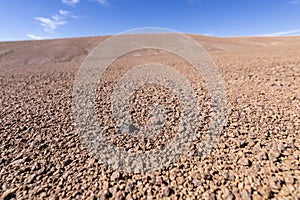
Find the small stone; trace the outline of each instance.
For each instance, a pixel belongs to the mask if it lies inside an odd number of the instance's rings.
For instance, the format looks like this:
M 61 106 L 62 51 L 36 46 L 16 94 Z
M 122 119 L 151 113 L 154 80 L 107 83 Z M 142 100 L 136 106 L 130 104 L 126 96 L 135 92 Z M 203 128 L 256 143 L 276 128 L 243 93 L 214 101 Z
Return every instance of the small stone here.
M 269 158 L 273 161 L 277 161 L 278 159 L 281 155 L 280 151 L 276 150 L 271 150 L 268 155 Z
M 111 195 L 111 193 L 107 190 L 105 190 L 101 193 L 100 200 L 104 200 L 108 199 Z
M 202 198 L 203 196 L 203 199 L 208 200 L 216 200 L 216 195 L 215 194 L 208 191 L 207 191 L 203 194 Z
M 247 200 L 251 200 L 251 196 L 249 192 L 247 190 L 243 190 L 241 193 L 242 199 Z
M 174 192 L 175 191 L 171 188 L 167 186 L 163 188 L 163 194 L 166 198 L 167 197 L 171 196 Z
M 155 183 L 158 185 L 162 185 L 163 181 L 161 177 L 160 176 L 156 176 L 155 179 Z
M 24 163 L 26 159 L 25 157 L 23 158 L 21 158 L 16 160 L 11 163 L 11 164 L 16 165 L 20 165 Z
M 212 180 L 212 178 L 213 178 L 211 174 L 207 173 L 205 174 L 204 175 L 204 179 L 207 180 Z
M 185 126 L 181 125 L 180 125 L 178 129 L 178 132 L 184 132 L 186 130 Z
M 178 177 L 176 180 L 176 181 L 178 185 L 182 185 L 183 184 L 185 180 L 184 177 Z
M 198 187 L 199 186 L 201 185 L 201 181 L 198 179 L 193 179 L 193 182 L 194 186 Z
M 289 184 L 288 183 L 287 187 L 290 192 L 294 192 L 295 191 L 295 187 L 293 185 Z
M 88 167 L 93 167 L 95 163 L 95 158 L 91 158 L 88 163 Z
M 222 195 L 222 198 L 227 200 L 231 200 L 235 199 L 235 198 L 231 191 L 227 188 L 225 188 Z
M 254 145 L 253 149 L 258 150 L 256 151 L 261 151 L 262 147 L 260 142 L 258 142 Z
M 260 200 L 264 198 L 260 195 L 261 194 L 255 193 L 253 194 L 252 195 L 252 199 L 255 200 Z
M 258 190 L 261 195 L 262 195 L 263 199 L 269 199 L 271 195 L 271 191 L 269 187 L 264 186 L 258 189 Z
M 283 186 L 280 192 L 280 195 L 287 196 L 291 195 L 290 194 L 290 192 L 287 186 Z
M 40 166 L 38 162 L 34 162 L 33 166 L 31 167 L 31 171 L 34 171 L 40 169 Z
M 273 190 L 280 190 L 281 188 L 281 182 L 278 178 L 274 177 L 273 177 L 269 178 L 270 189 L 271 188 Z
M 129 133 L 132 133 L 136 131 L 140 131 L 140 129 L 134 125 L 132 124 L 130 124 L 129 127 Z
M 6 190 L 3 194 L 2 193 L 1 200 L 11 200 L 9 199 L 15 198 L 16 194 L 15 193 L 16 189 L 8 189 L 10 190 Z
M 34 180 L 36 176 L 36 174 L 33 174 L 29 176 L 25 181 L 25 183 L 32 183 L 33 179 Z
M 47 195 L 47 193 L 46 192 L 42 192 L 40 196 L 42 198 L 46 197 Z
M 125 187 L 125 192 L 127 193 L 131 193 L 134 187 L 135 186 L 131 183 L 128 183 Z
M 120 172 L 118 171 L 117 171 L 113 172 L 113 174 L 111 176 L 111 180 L 114 181 L 118 180 L 120 177 Z
M 104 190 L 108 190 L 109 188 L 109 182 L 105 181 L 103 183 L 103 188 Z
M 64 166 L 66 166 L 72 163 L 72 160 L 70 159 L 68 159 L 64 161 Z
M 124 199 L 125 196 L 123 192 L 122 191 L 118 191 L 113 198 L 117 200 L 120 200 Z
M 286 146 L 283 144 L 279 144 L 278 146 L 278 150 L 281 152 L 284 152 L 282 151 L 286 150 Z
M 65 171 L 62 176 L 62 178 L 66 180 L 69 175 L 69 172 L 67 171 Z
M 295 178 L 294 177 L 290 175 L 286 175 L 284 181 L 285 179 L 285 183 L 294 184 L 295 180 Z
M 47 144 L 41 144 L 38 148 L 38 150 L 42 150 L 49 147 L 48 146 Z
M 248 158 L 244 157 L 242 158 L 240 158 L 237 163 L 238 164 L 244 166 L 250 166 L 251 164 L 250 160 Z
M 258 155 L 258 157 L 259 161 L 266 160 L 268 160 L 268 156 L 266 152 L 260 152 Z
M 245 148 L 248 144 L 248 142 L 247 141 L 244 141 L 240 142 L 239 148 L 240 147 L 241 148 Z
M 299 158 L 299 152 L 297 151 L 296 150 L 293 154 L 293 158 L 296 160 L 300 159 Z

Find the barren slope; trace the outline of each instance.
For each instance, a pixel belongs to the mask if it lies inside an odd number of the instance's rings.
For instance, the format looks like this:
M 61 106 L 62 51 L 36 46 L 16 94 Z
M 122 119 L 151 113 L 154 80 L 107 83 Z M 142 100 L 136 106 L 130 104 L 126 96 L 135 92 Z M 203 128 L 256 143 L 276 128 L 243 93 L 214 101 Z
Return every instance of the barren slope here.
M 212 153 L 206 157 L 199 157 L 196 153 L 200 150 L 201 134 L 203 130 L 199 130 L 199 138 L 195 141 L 192 150 L 168 167 L 143 175 L 115 171 L 105 166 L 93 157 L 81 143 L 75 131 L 71 104 L 74 78 L 81 62 L 94 47 L 105 38 L 101 37 L 42 41 L 10 42 L 0 42 L 0 195 L 4 199 L 76 198 L 81 199 L 115 198 L 136 199 L 151 197 L 160 199 L 164 197 L 191 199 L 265 199 L 269 198 L 300 199 L 300 52 L 300 37 L 234 38 L 218 38 L 193 35 L 191 36 L 206 48 L 222 74 L 227 94 L 227 123 Z M 189 65 L 165 52 L 143 51 L 137 57 L 132 54 L 126 55 L 111 66 L 99 86 L 108 88 L 99 91 L 99 120 L 105 111 L 111 88 L 107 82 L 111 83 L 135 63 L 146 63 L 150 61 L 158 61 L 176 67 Z M 199 91 L 198 98 L 203 100 L 201 105 L 205 105 L 205 86 L 193 74 L 183 70 L 182 73 L 193 82 L 194 89 Z M 140 91 L 137 96 L 146 96 L 150 94 L 161 94 L 161 88 L 149 86 Z M 136 144 L 129 140 L 121 140 L 112 136 L 112 140 L 122 147 L 134 148 Z M 145 106 L 134 96 L 131 101 L 139 106 Z M 135 110 L 137 120 L 143 121 L 138 110 Z

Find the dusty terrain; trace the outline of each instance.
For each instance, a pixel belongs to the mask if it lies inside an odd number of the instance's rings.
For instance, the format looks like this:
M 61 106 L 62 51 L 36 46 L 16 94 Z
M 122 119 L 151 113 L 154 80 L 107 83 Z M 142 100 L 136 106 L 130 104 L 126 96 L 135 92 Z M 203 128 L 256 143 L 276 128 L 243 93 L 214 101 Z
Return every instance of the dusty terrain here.
M 92 199 L 149 199 L 153 198 L 190 199 L 300 199 L 300 37 L 234 38 L 218 38 L 193 35 L 191 36 L 205 47 L 216 64 L 224 80 L 227 96 L 227 123 L 211 154 L 203 158 L 197 155 L 202 132 L 206 128 L 199 129 L 199 136 L 190 152 L 178 159 L 170 166 L 145 174 L 132 174 L 116 171 L 104 165 L 92 156 L 82 143 L 74 127 L 72 107 L 72 95 L 74 78 L 82 61 L 95 46 L 106 37 L 99 37 L 42 41 L 8 42 L 0 42 L 0 199 L 59 199 L 63 198 Z M 139 57 L 129 54 L 121 58 L 111 66 L 100 83 L 98 97 L 98 116 L 100 121 L 106 112 L 109 97 L 111 93 L 110 84 L 134 64 L 152 61 L 160 61 L 175 67 L 181 65 L 186 66 L 183 61 L 163 52 L 139 52 Z M 167 143 L 165 133 L 172 135 L 172 127 L 159 136 L 147 142 L 139 142 L 138 138 L 114 137 L 113 131 L 107 130 L 115 144 L 123 148 L 145 151 L 158 145 L 152 141 Z M 140 108 L 150 104 L 146 101 L 139 101 L 138 97 L 149 96 L 148 90 L 157 97 L 171 98 L 171 93 L 159 87 L 149 85 L 142 89 L 133 97 L 131 102 Z M 207 111 L 205 103 L 209 97 L 201 80 L 192 76 L 192 72 L 183 70 L 182 74 L 193 83 L 193 88 L 198 91 L 200 104 Z M 133 106 L 134 119 L 141 124 L 148 120 L 140 110 Z M 172 106 L 166 100 L 165 104 Z

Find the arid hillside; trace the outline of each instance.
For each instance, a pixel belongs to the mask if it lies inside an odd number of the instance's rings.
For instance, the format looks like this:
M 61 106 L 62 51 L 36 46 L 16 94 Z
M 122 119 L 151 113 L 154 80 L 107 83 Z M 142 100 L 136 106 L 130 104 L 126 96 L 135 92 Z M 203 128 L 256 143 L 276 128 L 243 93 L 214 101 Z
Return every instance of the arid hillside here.
M 117 80 L 136 64 L 160 62 L 176 69 L 190 82 L 196 92 L 202 112 L 203 119 L 196 131 L 198 135 L 188 151 L 169 166 L 144 174 L 132 174 L 115 170 L 105 165 L 92 155 L 83 143 L 74 127 L 74 117 L 72 107 L 73 86 L 76 74 L 82 62 L 93 48 L 107 37 L 96 37 L 35 41 L 0 42 L 0 195 L 1 199 L 175 199 L 300 199 L 300 37 L 251 37 L 219 38 L 195 35 L 189 35 L 205 48 L 216 65 L 223 79 L 227 97 L 226 123 L 210 154 L 206 156 L 199 156 L 203 139 L 209 120 L 210 112 L 208 103 L 210 96 L 203 80 L 195 74 L 189 63 L 173 54 L 159 50 L 143 50 L 122 56 L 111 65 L 99 82 L 99 89 L 97 93 L 97 115 L 100 122 L 107 128 L 109 136 L 116 145 L 127 150 L 144 151 L 169 143 L 174 136 L 173 132 L 177 125 L 177 120 L 160 135 L 146 141 L 142 141 L 129 135 L 121 136 L 114 134 L 114 124 L 109 115 L 109 102 L 113 87 Z M 175 116 L 179 113 L 177 101 L 173 99 L 172 92 L 156 85 L 147 85 L 139 89 L 135 95 L 131 96 L 133 119 L 138 124 L 145 124 L 148 119 L 147 107 L 158 99 L 168 99 L 163 102 Z M 141 97 L 150 100 L 142 102 Z

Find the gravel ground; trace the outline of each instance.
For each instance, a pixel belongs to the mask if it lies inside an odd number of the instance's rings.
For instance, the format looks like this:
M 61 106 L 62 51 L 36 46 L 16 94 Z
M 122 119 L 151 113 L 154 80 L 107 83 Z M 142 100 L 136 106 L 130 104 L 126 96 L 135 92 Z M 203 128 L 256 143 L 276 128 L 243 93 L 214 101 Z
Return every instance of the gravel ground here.
M 74 127 L 72 107 L 72 96 L 74 79 L 81 62 L 94 46 L 95 47 L 104 37 L 26 42 L 0 43 L 0 154 L 0 195 L 1 199 L 141 199 L 294 199 L 300 199 L 300 41 L 300 37 L 264 38 L 218 38 L 197 36 L 191 36 L 200 42 L 208 51 L 219 69 L 224 80 L 227 96 L 227 123 L 211 154 L 204 157 L 198 156 L 204 131 L 209 120 L 209 94 L 201 77 L 197 77 L 190 66 L 183 60 L 165 52 L 151 50 L 131 53 L 122 57 L 111 65 L 99 83 L 97 98 L 97 114 L 100 121 L 109 127 L 113 127 L 114 123 L 109 114 L 109 100 L 112 90 L 112 85 L 134 64 L 140 64 L 157 61 L 175 68 L 191 83 L 197 95 L 201 109 L 203 127 L 199 127 L 199 135 L 189 151 L 169 166 L 144 174 L 133 174 L 116 171 L 106 166 L 92 156 L 82 143 Z M 178 124 L 176 118 L 178 102 L 172 98 L 172 91 L 156 85 L 144 85 L 130 99 L 134 122 L 141 125 L 146 124 L 149 119 L 147 107 L 154 102 L 160 102 L 170 109 L 175 121 L 160 134 L 146 140 L 136 137 L 114 134 L 114 128 L 108 129 L 108 134 L 116 145 L 129 150 L 142 152 L 170 142 Z

